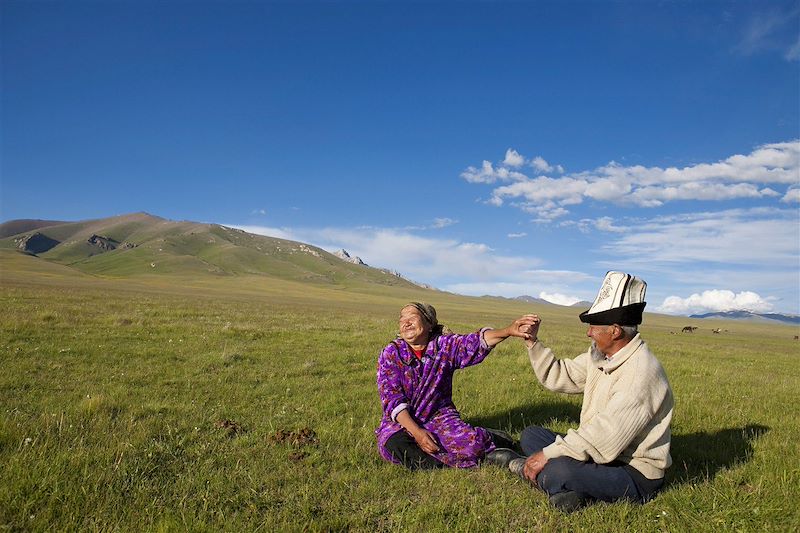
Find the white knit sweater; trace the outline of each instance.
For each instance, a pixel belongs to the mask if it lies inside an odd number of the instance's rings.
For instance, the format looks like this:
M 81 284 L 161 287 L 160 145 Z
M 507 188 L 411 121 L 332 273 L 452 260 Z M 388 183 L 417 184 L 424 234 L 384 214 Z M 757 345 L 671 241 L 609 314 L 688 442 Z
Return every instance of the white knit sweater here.
M 670 428 L 674 404 L 672 392 L 662 366 L 637 334 L 623 349 L 614 354 L 611 361 L 593 361 L 589 351 L 573 359 L 556 359 L 551 350 L 537 341 L 528 351 L 531 363 L 539 381 L 549 390 L 571 394 L 584 393 L 579 428 L 570 429 L 565 437 L 558 437 L 554 443 L 543 449 L 544 455 L 549 458 L 567 456 L 578 460 L 606 464 L 616 460 L 629 464 L 650 479 L 661 479 L 672 461 L 669 453 L 671 437 Z

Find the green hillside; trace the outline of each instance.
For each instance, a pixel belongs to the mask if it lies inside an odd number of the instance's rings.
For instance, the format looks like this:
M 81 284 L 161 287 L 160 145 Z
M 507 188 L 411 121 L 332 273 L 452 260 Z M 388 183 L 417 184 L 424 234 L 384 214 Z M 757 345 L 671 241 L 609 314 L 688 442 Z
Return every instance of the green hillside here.
M 130 278 L 168 275 L 219 276 L 261 275 L 281 279 L 351 288 L 374 286 L 415 287 L 413 283 L 378 269 L 349 263 L 319 248 L 297 242 L 251 234 L 224 226 L 183 221 L 172 221 L 144 213 L 39 227 L 0 240 L 0 249 L 20 250 L 20 242 L 31 236 L 51 244 L 42 245 L 48 249 L 28 251 L 41 260 L 68 266 L 81 272 L 100 276 Z M 21 226 L 11 221 L 3 224 L 7 227 Z

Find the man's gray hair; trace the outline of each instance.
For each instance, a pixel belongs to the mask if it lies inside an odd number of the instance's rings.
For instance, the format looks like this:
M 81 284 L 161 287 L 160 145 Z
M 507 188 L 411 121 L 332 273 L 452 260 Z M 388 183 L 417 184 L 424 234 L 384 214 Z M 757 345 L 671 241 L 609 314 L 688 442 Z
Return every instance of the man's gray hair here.
M 630 326 L 620 326 L 626 337 L 627 338 L 633 338 L 638 332 L 638 327 L 637 325 L 634 325 Z

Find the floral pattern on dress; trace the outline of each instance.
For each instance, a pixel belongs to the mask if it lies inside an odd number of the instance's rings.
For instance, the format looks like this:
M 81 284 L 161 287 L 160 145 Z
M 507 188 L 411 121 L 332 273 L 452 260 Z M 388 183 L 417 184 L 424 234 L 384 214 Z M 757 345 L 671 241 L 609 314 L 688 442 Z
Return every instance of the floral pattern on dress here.
M 383 417 L 376 433 L 380 454 L 387 461 L 399 463 L 386 448 L 386 441 L 398 431 L 405 431 L 398 422 L 392 420 L 392 414 L 395 409 L 404 404 L 416 421 L 435 436 L 441 449 L 431 456 L 451 467 L 468 468 L 476 466 L 483 456 L 495 448 L 489 433 L 483 428 L 471 426 L 462 420 L 452 400 L 452 380 L 455 370 L 478 364 L 484 360 L 491 350 L 482 340 L 483 330 L 465 335 L 442 335 L 430 340 L 420 360 L 405 341 L 399 338 L 386 346 L 378 357 L 377 386 L 383 410 Z

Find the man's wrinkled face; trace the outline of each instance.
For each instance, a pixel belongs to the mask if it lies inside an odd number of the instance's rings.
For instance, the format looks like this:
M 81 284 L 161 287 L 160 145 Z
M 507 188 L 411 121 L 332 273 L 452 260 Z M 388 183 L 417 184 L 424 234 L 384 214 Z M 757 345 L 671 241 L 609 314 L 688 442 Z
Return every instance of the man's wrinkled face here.
M 610 347 L 612 346 L 614 339 L 614 325 L 609 326 L 605 325 L 590 325 L 587 330 L 587 336 L 593 340 L 593 346 L 604 355 L 608 355 Z
M 430 330 L 429 326 L 423 318 L 420 312 L 413 306 L 406 306 L 401 311 L 399 321 L 399 329 L 401 338 L 410 344 L 414 344 L 418 345 L 427 343 Z

